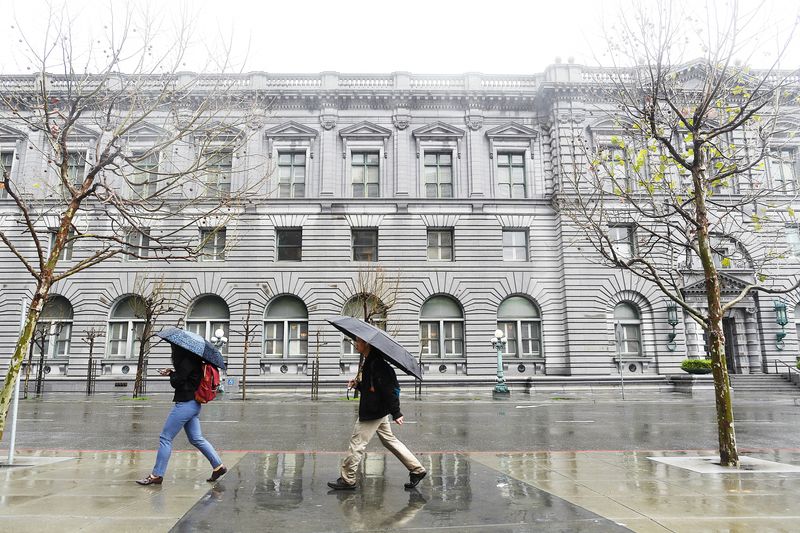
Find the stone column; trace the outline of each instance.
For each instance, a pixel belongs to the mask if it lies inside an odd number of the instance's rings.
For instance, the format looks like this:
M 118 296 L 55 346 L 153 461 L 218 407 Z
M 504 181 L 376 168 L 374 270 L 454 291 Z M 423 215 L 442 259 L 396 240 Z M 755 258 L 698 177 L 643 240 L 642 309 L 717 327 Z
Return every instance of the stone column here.
M 760 336 L 758 328 L 756 308 L 753 306 L 747 308 L 744 314 L 745 336 L 745 340 L 747 347 L 747 364 L 742 366 L 743 371 L 747 368 L 749 374 L 762 373 L 761 362 Z

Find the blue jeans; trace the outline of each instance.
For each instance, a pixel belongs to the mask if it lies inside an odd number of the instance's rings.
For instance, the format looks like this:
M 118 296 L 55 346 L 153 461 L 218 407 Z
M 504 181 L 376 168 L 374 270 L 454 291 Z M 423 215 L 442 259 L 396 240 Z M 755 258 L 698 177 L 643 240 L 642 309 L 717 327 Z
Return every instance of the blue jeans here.
M 184 429 L 190 443 L 198 449 L 209 461 L 214 469 L 223 464 L 212 445 L 202 436 L 199 418 L 201 405 L 194 400 L 182 402 L 176 402 L 166 420 L 160 436 L 160 446 L 158 451 L 155 465 L 152 474 L 158 476 L 164 476 L 172 450 L 172 442 L 180 429 Z

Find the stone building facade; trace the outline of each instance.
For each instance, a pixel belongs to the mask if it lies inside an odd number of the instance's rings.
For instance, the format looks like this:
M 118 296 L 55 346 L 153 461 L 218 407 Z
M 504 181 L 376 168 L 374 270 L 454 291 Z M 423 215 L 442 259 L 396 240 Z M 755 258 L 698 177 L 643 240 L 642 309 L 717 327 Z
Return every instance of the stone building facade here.
M 157 269 L 180 287 L 179 306 L 159 320 L 160 325 L 180 323 L 208 337 L 219 327 L 226 331 L 229 376 L 243 375 L 244 322 L 255 324 L 248 359 L 248 382 L 252 387 L 307 384 L 317 361 L 321 382 L 338 383 L 356 371 L 357 355 L 325 319 L 352 311 L 360 273 L 378 270 L 398 287 L 381 322 L 420 360 L 430 381 L 461 384 L 494 380 L 497 358 L 490 341 L 499 326 L 510 340 L 504 359 L 506 378 L 513 384 L 569 376 L 606 378 L 622 371 L 631 377 L 656 377 L 679 373 L 681 359 L 704 354 L 703 334 L 689 317 L 682 318 L 671 346 L 665 299 L 654 286 L 588 259 L 589 248 L 552 203 L 559 189 L 558 159 L 574 130 L 602 131 L 604 118 L 590 102 L 607 73 L 573 64 L 557 64 L 532 76 L 424 76 L 401 72 L 383 75 L 351 75 L 328 72 L 314 75 L 248 74 L 234 77 L 236 90 L 266 95 L 269 105 L 249 119 L 246 139 L 220 167 L 227 186 L 234 190 L 248 175 L 270 166 L 272 180 L 209 244 L 204 261 L 171 263 L 113 260 L 58 283 L 42 320 L 52 322 L 59 330 L 47 340 L 45 361 L 48 387 L 61 390 L 82 389 L 90 351 L 83 338 L 90 327 L 104 331 L 93 349 L 100 391 L 132 380 L 136 372 L 136 334 L 141 322 L 132 307 L 137 277 Z M 747 298 L 725 322 L 732 349 L 728 363 L 733 373 L 757 373 L 769 370 L 774 360 L 794 363 L 798 340 L 791 321 L 782 351 L 773 342 L 778 330 L 772 300 Z M 0 246 L 0 364 L 5 368 L 19 329 L 21 305 L 33 285 L 8 250 Z M 0 152 L 17 180 L 37 180 L 47 165 L 42 150 L 26 149 L 44 141 L 4 124 L 0 115 Z M 730 291 L 753 276 L 746 265 L 734 265 L 724 275 Z M 153 347 L 148 374 L 169 363 L 166 347 Z M 774 235 L 790 249 L 798 248 L 795 228 L 779 228 Z M 798 144 L 787 144 L 795 163 L 785 167 L 786 179 L 797 180 Z M 0 221 L 7 221 L 14 202 L 0 198 Z M 786 260 L 780 273 L 788 278 L 798 272 L 796 260 Z M 787 295 L 789 315 L 793 322 L 798 295 Z M 89 123 L 84 128 L 87 150 L 95 131 Z M 65 261 L 92 252 L 75 247 Z M 702 298 L 702 290 L 688 287 L 689 298 Z M 617 323 L 625 330 L 625 340 L 617 342 Z M 204 227 L 186 228 L 200 239 Z

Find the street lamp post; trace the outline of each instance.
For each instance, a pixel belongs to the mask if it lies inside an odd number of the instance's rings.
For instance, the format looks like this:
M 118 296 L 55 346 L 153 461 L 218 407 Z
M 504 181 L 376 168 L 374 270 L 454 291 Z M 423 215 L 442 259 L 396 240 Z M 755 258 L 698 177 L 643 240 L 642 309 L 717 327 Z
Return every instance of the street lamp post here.
M 497 381 L 494 390 L 494 394 L 511 394 L 505 382 L 502 359 L 502 355 L 507 343 L 507 339 L 504 334 L 503 331 L 498 329 L 491 341 L 493 347 L 497 353 Z

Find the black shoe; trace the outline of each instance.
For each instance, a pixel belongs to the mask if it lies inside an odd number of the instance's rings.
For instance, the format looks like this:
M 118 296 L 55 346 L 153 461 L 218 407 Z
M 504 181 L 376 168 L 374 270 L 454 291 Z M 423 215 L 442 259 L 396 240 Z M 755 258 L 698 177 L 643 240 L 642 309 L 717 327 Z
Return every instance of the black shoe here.
M 404 486 L 407 489 L 412 489 L 416 487 L 419 483 L 427 474 L 427 472 L 420 473 L 409 473 L 409 482 L 405 483 Z
M 336 481 L 332 482 L 328 482 L 327 484 L 331 489 L 338 490 L 353 490 L 357 487 L 355 483 L 351 484 L 344 481 L 344 479 L 340 477 Z
M 215 482 L 221 477 L 226 474 L 228 470 L 225 466 L 222 466 L 216 470 L 213 470 L 210 478 L 207 479 L 207 482 Z

